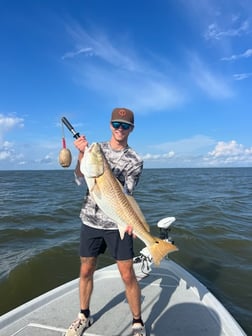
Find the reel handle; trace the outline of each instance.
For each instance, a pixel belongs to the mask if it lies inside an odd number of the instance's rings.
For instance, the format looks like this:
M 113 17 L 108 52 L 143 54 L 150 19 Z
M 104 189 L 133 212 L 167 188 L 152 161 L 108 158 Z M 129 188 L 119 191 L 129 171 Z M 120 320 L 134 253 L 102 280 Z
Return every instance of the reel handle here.
M 77 132 L 75 130 L 71 124 L 67 119 L 66 117 L 62 117 L 61 121 L 63 122 L 63 123 L 73 135 L 74 138 L 76 139 L 80 137 L 80 134 Z

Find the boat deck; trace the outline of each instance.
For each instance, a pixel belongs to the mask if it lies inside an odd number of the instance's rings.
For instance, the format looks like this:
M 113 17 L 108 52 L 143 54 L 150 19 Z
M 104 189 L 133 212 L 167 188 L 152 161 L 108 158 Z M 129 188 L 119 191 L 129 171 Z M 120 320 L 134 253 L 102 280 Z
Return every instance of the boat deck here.
M 135 268 L 142 291 L 142 317 L 146 324 L 147 336 L 178 335 L 200 335 L 215 336 L 246 335 L 237 323 L 228 312 L 212 294 L 199 281 L 177 264 L 170 260 L 163 260 L 158 268 L 153 266 L 148 276 L 141 271 L 141 263 L 135 264 Z M 0 336 L 63 336 L 70 323 L 76 318 L 79 309 L 78 286 L 78 278 L 45 294 L 27 303 L 0 317 Z M 91 305 L 91 311 L 94 318 L 94 324 L 83 334 L 87 336 L 110 335 L 116 336 L 131 335 L 131 314 L 125 297 L 123 285 L 115 264 L 99 270 L 95 272 L 95 282 Z

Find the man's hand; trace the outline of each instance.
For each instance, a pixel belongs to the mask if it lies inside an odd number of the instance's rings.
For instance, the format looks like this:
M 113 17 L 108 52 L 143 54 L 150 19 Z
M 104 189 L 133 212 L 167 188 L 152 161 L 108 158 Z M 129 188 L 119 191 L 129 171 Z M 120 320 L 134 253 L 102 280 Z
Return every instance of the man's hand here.
M 82 160 L 85 150 L 88 145 L 88 143 L 85 136 L 83 135 L 82 135 L 74 141 L 74 144 L 75 146 L 79 151 L 78 159 L 77 164 L 75 170 L 75 174 L 79 177 L 83 177 L 83 175 L 81 171 L 80 170 L 80 161 Z
M 84 153 L 85 149 L 88 145 L 88 143 L 85 136 L 83 135 L 81 136 L 74 141 L 74 144 L 77 149 L 82 153 Z
M 133 235 L 133 238 L 136 238 L 136 236 L 133 232 L 133 227 L 129 225 L 128 225 L 125 230 L 125 233 L 126 231 L 129 235 Z

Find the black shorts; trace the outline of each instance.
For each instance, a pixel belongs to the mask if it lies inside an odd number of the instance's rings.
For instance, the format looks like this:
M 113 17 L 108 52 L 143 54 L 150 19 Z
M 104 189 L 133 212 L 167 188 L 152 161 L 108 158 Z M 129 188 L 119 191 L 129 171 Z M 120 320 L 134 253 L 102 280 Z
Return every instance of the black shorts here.
M 107 247 L 112 257 L 116 260 L 128 260 L 134 258 L 133 245 L 133 238 L 126 232 L 122 241 L 120 237 L 119 230 L 115 230 L 97 229 L 83 224 L 81 225 L 80 242 L 80 257 L 96 257 L 100 254 L 104 253 Z

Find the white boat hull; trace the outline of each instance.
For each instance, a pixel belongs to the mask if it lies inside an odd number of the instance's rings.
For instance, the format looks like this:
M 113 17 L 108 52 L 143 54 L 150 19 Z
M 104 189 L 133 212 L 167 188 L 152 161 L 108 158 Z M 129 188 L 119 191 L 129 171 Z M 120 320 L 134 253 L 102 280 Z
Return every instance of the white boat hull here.
M 146 324 L 147 335 L 152 336 L 173 335 L 171 336 L 182 335 L 192 336 L 199 335 L 220 336 L 225 335 L 232 336 L 247 335 L 224 307 L 199 281 L 172 260 L 163 260 L 159 267 L 153 267 L 147 277 L 141 270 L 141 264 L 135 264 L 135 268 L 142 291 L 142 317 Z M 78 286 L 78 278 L 45 294 L 23 305 L 0 317 L 0 336 L 56 336 L 63 335 L 72 320 L 76 318 L 79 309 Z M 117 268 L 114 264 L 95 272 L 95 282 L 91 305 L 91 312 L 94 318 L 94 324 L 83 334 L 87 336 L 110 335 L 131 335 L 131 315 L 125 298 L 124 287 Z

